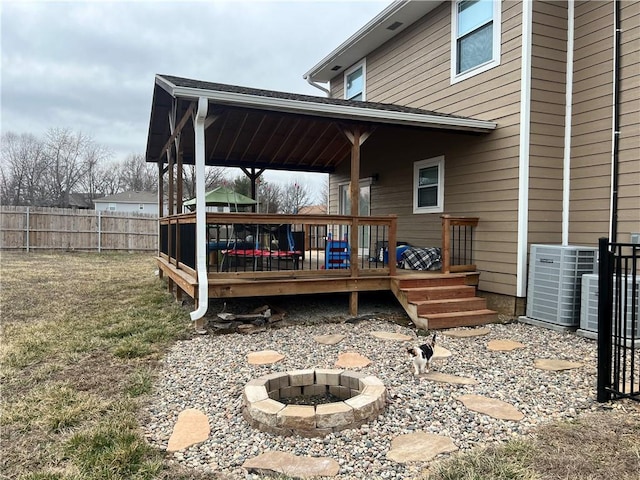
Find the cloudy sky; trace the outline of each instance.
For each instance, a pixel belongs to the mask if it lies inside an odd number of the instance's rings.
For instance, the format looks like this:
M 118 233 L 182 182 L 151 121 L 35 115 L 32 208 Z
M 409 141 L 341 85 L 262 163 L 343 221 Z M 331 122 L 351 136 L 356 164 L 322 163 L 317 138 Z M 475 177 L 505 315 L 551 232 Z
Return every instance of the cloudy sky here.
M 307 84 L 302 75 L 388 5 L 390 0 L 366 1 L 221 1 L 83 1 L 67 2 L 3 0 L 0 4 L 1 28 L 1 132 L 30 133 L 40 136 L 50 128 L 67 128 L 87 134 L 111 150 L 113 160 L 118 161 L 130 154 L 145 152 L 154 76 L 158 73 L 229 84 L 323 96 L 321 91 Z M 289 180 L 272 173 L 268 180 L 285 181 Z M 318 178 L 300 178 L 315 184 Z

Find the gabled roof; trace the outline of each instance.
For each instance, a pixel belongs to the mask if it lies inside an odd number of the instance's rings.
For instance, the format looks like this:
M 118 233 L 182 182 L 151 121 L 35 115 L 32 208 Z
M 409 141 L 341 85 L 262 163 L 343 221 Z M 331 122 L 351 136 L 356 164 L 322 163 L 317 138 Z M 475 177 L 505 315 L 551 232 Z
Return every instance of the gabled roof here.
M 94 203 L 148 203 L 157 204 L 158 200 L 158 194 L 154 192 L 140 191 L 129 191 L 107 196 L 94 200 Z
M 302 76 L 309 81 L 325 83 L 351 66 L 385 43 L 442 3 L 442 0 L 396 0 L 370 21 L 330 53 Z
M 341 128 L 347 125 L 359 125 L 366 129 L 373 129 L 384 125 L 480 133 L 487 133 L 496 128 L 496 123 L 492 122 L 397 105 L 371 102 L 353 101 L 243 87 L 195 80 L 167 75 L 156 75 L 148 137 L 146 157 L 147 162 L 159 162 L 164 154 L 163 148 L 172 137 L 168 119 L 175 105 L 177 123 L 200 97 L 208 100 L 208 125 L 206 131 L 206 164 L 212 166 L 258 168 L 303 171 L 330 172 L 349 155 L 350 145 Z M 180 145 L 184 163 L 194 163 L 193 125 L 188 120 L 181 134 Z

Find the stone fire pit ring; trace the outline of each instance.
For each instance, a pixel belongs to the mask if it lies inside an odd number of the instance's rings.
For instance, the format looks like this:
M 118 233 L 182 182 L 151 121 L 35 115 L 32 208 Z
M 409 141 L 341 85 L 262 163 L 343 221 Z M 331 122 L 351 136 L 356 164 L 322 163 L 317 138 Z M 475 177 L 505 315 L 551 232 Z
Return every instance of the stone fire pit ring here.
M 334 432 L 351 428 L 356 428 L 375 418 L 383 411 L 386 404 L 386 389 L 382 381 L 376 377 L 358 372 L 338 369 L 307 369 L 268 374 L 252 380 L 246 384 L 243 394 L 243 415 L 252 427 L 270 433 L 287 436 L 296 434 L 305 437 L 322 437 Z M 342 401 L 311 405 L 283 404 L 279 399 L 293 399 L 297 397 L 323 395 L 328 393 Z

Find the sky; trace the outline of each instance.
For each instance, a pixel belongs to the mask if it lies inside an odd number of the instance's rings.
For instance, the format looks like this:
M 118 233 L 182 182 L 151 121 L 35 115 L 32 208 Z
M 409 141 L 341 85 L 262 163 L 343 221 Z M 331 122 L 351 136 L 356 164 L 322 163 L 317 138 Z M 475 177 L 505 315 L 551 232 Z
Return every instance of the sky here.
M 75 1 L 71 2 L 0 0 L 1 29 L 0 126 L 2 132 L 27 133 L 42 136 L 51 128 L 66 128 L 89 135 L 112 152 L 111 161 L 120 161 L 129 155 L 145 153 L 155 74 L 166 74 L 207 81 L 311 95 L 326 95 L 301 78 L 306 72 L 387 6 L 391 0 L 331 1 L 221 1 Z M 268 181 L 284 183 L 296 180 L 317 192 L 325 178 L 317 174 L 287 174 L 267 171 L 265 175 Z

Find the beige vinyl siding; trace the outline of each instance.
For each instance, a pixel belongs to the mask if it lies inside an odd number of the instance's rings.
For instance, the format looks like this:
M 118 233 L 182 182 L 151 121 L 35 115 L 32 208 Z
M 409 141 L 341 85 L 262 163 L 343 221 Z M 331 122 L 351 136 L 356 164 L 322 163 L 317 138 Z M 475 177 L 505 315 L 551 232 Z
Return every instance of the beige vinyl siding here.
M 621 132 L 619 147 L 619 158 L 618 241 L 625 242 L 630 241 L 630 233 L 640 233 L 640 27 L 640 2 L 621 2 L 621 65 L 620 80 L 621 90 L 620 94 Z
M 398 239 L 420 246 L 441 245 L 441 214 L 413 214 L 413 162 L 441 155 L 445 156 L 444 213 L 479 217 L 480 221 L 475 236 L 475 261 L 482 272 L 479 286 L 481 290 L 510 295 L 516 295 L 516 272 L 520 98 L 521 2 L 502 2 L 501 55 L 499 66 L 451 85 L 451 2 L 445 2 L 394 38 L 367 56 L 367 99 L 371 101 L 401 104 L 449 114 L 454 114 L 498 122 L 498 130 L 486 135 L 440 134 L 422 133 L 423 138 L 412 140 L 422 145 L 422 150 L 396 146 L 394 151 L 367 150 L 377 136 L 376 131 L 363 147 L 362 161 L 363 169 L 373 164 L 381 180 L 371 188 L 372 214 L 398 214 Z M 332 96 L 342 97 L 342 74 L 331 81 Z M 343 170 L 344 179 L 349 173 Z
M 607 235 L 610 221 L 611 167 L 613 36 L 613 2 L 602 2 L 579 1 L 575 5 L 574 79 L 571 154 L 571 179 L 569 243 L 580 245 L 596 245 L 599 237 Z
M 532 38 L 532 61 L 530 132 L 528 237 L 529 244 L 544 243 L 562 243 L 563 161 L 564 153 L 565 95 L 567 48 L 567 30 L 568 12 L 566 2 L 537 1 L 533 3 Z

